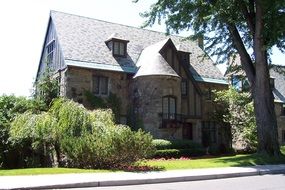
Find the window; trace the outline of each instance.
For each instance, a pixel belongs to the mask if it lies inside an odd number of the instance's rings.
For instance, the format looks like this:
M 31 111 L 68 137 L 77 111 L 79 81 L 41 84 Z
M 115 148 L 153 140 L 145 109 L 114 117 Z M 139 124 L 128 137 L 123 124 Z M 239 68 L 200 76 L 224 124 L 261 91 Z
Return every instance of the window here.
M 55 45 L 55 41 L 54 40 L 52 41 L 48 44 L 46 48 L 47 50 L 47 64 L 52 64 L 53 60 L 54 52 Z
M 99 76 L 93 76 L 93 78 L 92 82 L 93 82 L 92 86 L 92 90 L 94 94 L 99 95 L 107 95 L 108 93 L 108 79 L 107 77 Z
M 123 42 L 114 41 L 113 44 L 113 55 L 121 56 L 125 56 L 125 43 Z
M 284 103 L 281 107 L 281 115 L 284 116 L 285 116 L 285 105 Z
M 188 87 L 187 80 L 186 79 L 182 79 L 181 84 L 181 95 L 183 96 L 187 96 Z
M 205 95 L 206 93 L 206 100 L 211 100 L 212 98 L 212 91 L 210 87 L 209 87 L 206 92 Z
M 241 90 L 242 88 L 242 82 L 240 78 L 241 77 L 239 77 L 235 75 L 232 76 L 232 80 L 231 83 L 232 81 L 232 86 L 237 90 Z
M 248 80 L 241 76 L 236 75 L 232 75 L 232 78 L 231 83 L 234 88 L 238 91 L 248 91 L 250 89 L 250 85 Z
M 176 118 L 176 100 L 175 98 L 170 96 L 165 96 L 167 97 L 163 97 L 163 119 L 175 120 Z
M 217 141 L 216 124 L 215 122 L 209 121 L 203 121 L 202 124 L 202 140 L 205 147 L 206 145 L 206 147 L 213 143 L 216 143 Z

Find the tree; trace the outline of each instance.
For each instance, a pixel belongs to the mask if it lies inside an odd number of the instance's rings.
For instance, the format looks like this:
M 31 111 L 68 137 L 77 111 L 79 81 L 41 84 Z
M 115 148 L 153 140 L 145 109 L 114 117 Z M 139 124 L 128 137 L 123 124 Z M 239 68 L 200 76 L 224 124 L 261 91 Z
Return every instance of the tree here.
M 195 35 L 191 37 L 196 40 L 198 37 L 205 36 L 205 51 L 210 55 L 217 55 L 218 59 L 218 63 L 223 62 L 235 53 L 240 55 L 242 63 L 242 68 L 245 72 L 250 84 L 254 104 L 258 136 L 258 152 L 276 156 L 280 156 L 280 149 L 277 136 L 277 123 L 274 108 L 274 100 L 269 81 L 269 75 L 268 64 L 270 60 L 270 55 L 271 49 L 275 44 L 281 51 L 285 52 L 285 0 L 206 0 L 159 0 L 151 6 L 150 10 L 141 15 L 147 19 L 144 26 L 150 26 L 157 21 L 165 20 L 167 32 L 178 32 L 182 30 L 194 29 Z
M 46 108 L 46 110 L 48 109 L 53 99 L 59 97 L 59 83 L 57 79 L 55 78 L 53 78 L 52 74 L 49 68 L 42 74 L 42 75 L 39 80 L 40 81 L 36 81 L 35 86 L 34 93 L 34 97 L 37 101 L 38 99 L 39 104 L 44 104 Z
M 223 107 L 223 109 L 218 109 L 213 115 L 214 119 L 222 122 L 229 123 L 231 126 L 232 140 L 234 145 L 238 146 L 238 148 L 242 148 L 249 151 L 255 151 L 257 147 L 257 137 L 256 124 L 252 99 L 249 92 L 239 92 L 232 87 L 227 90 L 219 91 L 215 92 L 215 102 L 219 105 Z

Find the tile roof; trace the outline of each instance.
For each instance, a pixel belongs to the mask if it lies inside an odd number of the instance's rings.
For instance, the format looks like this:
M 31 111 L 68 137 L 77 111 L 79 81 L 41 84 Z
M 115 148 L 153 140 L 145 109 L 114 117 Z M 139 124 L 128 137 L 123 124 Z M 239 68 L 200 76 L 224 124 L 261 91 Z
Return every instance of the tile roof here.
M 122 25 L 94 19 L 55 11 L 51 11 L 51 18 L 54 25 L 65 60 L 74 63 L 72 64 L 79 63 L 82 65 L 87 65 L 84 67 L 94 68 L 99 65 L 105 66 L 108 65 L 108 68 L 125 68 L 129 68 L 129 70 L 136 70 L 131 68 L 136 68 L 136 64 L 142 51 L 149 46 L 170 37 L 176 47 L 183 47 L 183 51 L 191 52 L 190 57 L 190 70 L 194 76 L 199 77 L 215 79 L 224 79 L 222 74 L 214 64 L 210 58 L 203 58 L 204 53 L 202 49 L 199 48 L 197 42 L 186 40 L 182 37 L 176 36 L 167 36 L 163 33 L 139 28 Z M 112 53 L 105 43 L 114 33 L 122 39 L 129 40 L 127 47 L 127 57 L 113 57 Z
M 274 87 L 273 92 L 275 99 L 275 101 L 281 102 L 285 103 L 285 66 L 277 65 L 271 65 L 270 72 L 270 76 L 274 78 Z

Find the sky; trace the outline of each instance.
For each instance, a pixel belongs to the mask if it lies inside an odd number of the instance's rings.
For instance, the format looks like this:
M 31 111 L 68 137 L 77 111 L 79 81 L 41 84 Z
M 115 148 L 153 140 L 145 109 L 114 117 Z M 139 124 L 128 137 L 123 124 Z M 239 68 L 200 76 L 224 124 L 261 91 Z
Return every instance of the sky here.
M 0 22 L 1 26 L 0 31 L 0 94 L 14 94 L 18 96 L 30 96 L 32 91 L 33 84 L 36 74 L 41 53 L 47 27 L 50 10 L 54 10 L 98 19 L 122 24 L 132 26 L 138 27 L 142 25 L 144 18 L 140 17 L 139 13 L 146 11 L 155 0 L 141 0 L 137 3 L 132 3 L 132 0 L 0 0 Z M 285 55 L 278 51 L 274 51 L 272 58 L 273 63 L 278 64 L 285 64 Z M 166 27 L 160 25 L 156 25 L 149 29 L 164 32 Z M 219 66 L 223 72 L 224 66 Z M 187 36 L 187 31 L 182 34 Z

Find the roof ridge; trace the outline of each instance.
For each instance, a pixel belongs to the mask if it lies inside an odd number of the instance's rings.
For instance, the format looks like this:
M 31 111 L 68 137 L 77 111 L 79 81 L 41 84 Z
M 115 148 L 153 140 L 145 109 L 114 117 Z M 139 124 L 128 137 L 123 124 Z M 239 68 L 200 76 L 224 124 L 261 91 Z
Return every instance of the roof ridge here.
M 144 28 L 133 26 L 128 25 L 114 22 L 103 20 L 99 19 L 86 16 L 79 15 L 65 12 L 62 11 L 50 10 L 50 16 L 52 12 L 55 12 L 69 15 L 79 17 L 88 19 L 95 20 L 102 22 L 108 23 L 110 24 L 114 24 L 126 27 L 134 28 L 136 29 L 147 30 L 147 31 L 156 33 L 165 34 L 166 37 L 177 37 L 183 39 L 185 39 L 189 37 L 190 36 L 186 37 L 180 36 L 179 35 L 169 34 L 162 32 L 154 30 Z

